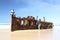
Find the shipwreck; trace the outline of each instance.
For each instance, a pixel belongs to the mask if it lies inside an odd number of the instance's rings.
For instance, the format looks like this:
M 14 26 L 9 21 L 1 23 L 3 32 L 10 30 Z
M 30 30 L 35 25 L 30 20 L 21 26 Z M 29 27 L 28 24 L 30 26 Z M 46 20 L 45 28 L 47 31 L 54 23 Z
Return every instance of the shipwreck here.
M 21 30 L 25 30 L 34 29 L 38 29 L 38 25 L 36 24 L 38 20 L 37 21 L 38 17 L 37 15 L 37 18 L 33 17 L 34 16 L 29 16 L 21 18 L 22 17 L 15 17 L 17 16 L 13 13 L 15 13 L 14 10 L 11 10 L 11 31 Z M 43 17 L 44 19 L 44 21 L 41 21 L 40 29 L 52 29 L 53 27 L 53 23 L 51 22 L 47 22 L 45 21 L 45 17 Z

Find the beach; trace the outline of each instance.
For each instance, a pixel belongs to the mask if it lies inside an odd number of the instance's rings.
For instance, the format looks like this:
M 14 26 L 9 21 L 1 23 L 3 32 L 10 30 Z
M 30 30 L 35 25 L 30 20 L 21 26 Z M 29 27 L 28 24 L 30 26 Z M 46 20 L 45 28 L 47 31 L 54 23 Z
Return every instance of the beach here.
M 46 30 L 23 30 L 25 31 L 21 30 L 22 31 L 18 30 L 20 31 L 15 31 L 11 33 L 11 40 L 60 40 L 60 30 L 58 29 L 48 29 Z
M 11 36 L 10 31 L 9 29 L 0 29 L 0 40 L 11 40 Z
M 33 30 L 35 29 L 31 30 L 18 30 L 11 32 L 10 29 L 6 28 L 7 29 L 0 29 L 0 40 L 60 40 L 60 28 L 47 29 L 39 30 L 40 29 Z

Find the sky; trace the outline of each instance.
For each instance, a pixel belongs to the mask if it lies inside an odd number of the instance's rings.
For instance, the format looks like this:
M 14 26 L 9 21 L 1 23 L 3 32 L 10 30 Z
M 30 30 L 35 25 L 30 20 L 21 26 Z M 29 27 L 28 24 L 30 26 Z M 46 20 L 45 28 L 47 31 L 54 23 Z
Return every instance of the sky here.
M 46 21 L 51 22 L 53 22 L 55 26 L 56 25 L 60 25 L 60 21 L 59 23 L 60 19 L 60 0 L 0 0 L 0 24 L 10 24 L 11 20 L 10 10 L 13 9 L 15 10 L 15 14 L 17 17 L 21 17 L 32 16 L 36 17 L 37 16 L 41 19 L 43 20 L 43 17 L 45 17 Z

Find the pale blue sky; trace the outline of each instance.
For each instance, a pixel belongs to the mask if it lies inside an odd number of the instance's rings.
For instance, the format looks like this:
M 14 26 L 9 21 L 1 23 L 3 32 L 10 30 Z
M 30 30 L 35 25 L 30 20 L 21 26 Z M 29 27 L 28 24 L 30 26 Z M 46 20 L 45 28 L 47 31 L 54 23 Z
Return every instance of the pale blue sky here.
M 32 16 L 36 17 L 37 16 L 41 19 L 43 20 L 44 15 L 46 19 L 46 21 L 48 21 L 52 22 L 56 25 L 59 25 L 60 24 L 59 20 L 60 22 L 60 0 L 0 0 L 0 24 L 10 24 L 10 9 L 14 9 L 15 11 L 16 16 L 20 17 L 29 16 L 31 15 Z

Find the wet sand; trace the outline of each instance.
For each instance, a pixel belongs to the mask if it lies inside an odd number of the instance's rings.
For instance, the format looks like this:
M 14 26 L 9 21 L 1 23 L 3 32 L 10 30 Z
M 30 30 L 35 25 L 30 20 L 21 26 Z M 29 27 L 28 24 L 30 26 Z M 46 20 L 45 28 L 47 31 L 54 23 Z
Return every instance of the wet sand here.
M 12 32 L 9 31 L 11 30 L 5 29 L 0 29 L 0 40 L 60 40 L 60 28 L 56 29 L 52 29 L 42 30 L 20 30 Z

